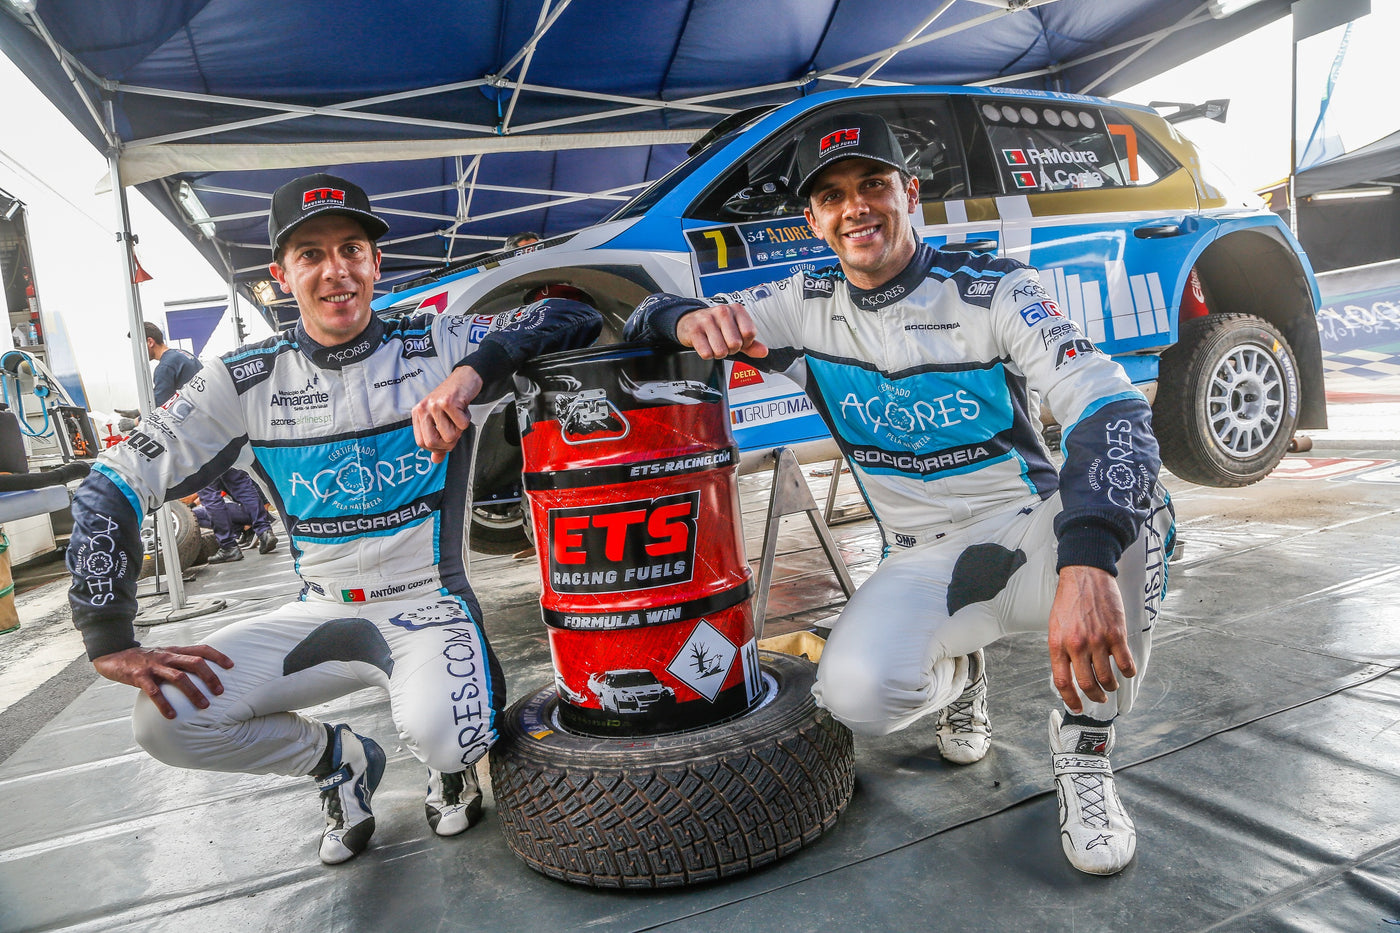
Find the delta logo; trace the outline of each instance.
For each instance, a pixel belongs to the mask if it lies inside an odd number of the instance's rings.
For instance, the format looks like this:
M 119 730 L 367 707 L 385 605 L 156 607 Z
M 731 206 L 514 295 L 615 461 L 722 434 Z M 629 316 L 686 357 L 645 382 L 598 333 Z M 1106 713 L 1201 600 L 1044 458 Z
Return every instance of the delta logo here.
M 1002 153 L 1006 161 L 1009 166 L 1024 166 L 1030 164 L 1023 149 L 1003 149 Z
M 819 143 L 819 155 L 823 156 L 831 151 L 851 145 L 859 144 L 860 132 L 859 128 L 847 128 L 838 130 L 823 136 Z
M 732 369 L 728 385 L 729 389 L 734 389 L 763 383 L 762 374 L 755 368 L 747 364 L 735 363 Z
M 303 195 L 302 209 L 305 210 L 326 204 L 338 204 L 343 205 L 345 200 L 345 192 L 340 189 L 326 188 L 308 189 Z
M 1012 173 L 1013 182 L 1018 189 L 1033 188 L 1037 188 L 1037 181 L 1034 172 L 1030 171 L 1018 171 Z

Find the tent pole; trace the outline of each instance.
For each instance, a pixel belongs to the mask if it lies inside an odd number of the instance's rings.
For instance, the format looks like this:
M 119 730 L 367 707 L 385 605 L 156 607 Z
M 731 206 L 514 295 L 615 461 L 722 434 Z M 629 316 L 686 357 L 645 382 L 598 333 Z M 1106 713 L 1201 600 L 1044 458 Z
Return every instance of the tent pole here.
M 109 148 L 107 154 L 111 187 L 115 196 L 119 229 L 117 235 L 129 321 L 130 339 L 136 385 L 143 421 L 147 421 L 155 406 L 145 341 L 144 324 L 135 272 L 129 209 L 125 190 L 121 182 L 119 161 L 120 147 L 116 145 Z M 182 610 L 186 603 L 173 519 L 167 506 L 162 505 L 157 514 L 157 525 L 167 573 L 170 602 L 173 609 Z M 111 100 L 105 102 L 110 138 L 118 139 Z
M 1291 95 L 1290 118 L 1288 193 L 1289 221 L 1290 230 L 1296 239 L 1298 235 L 1298 213 L 1296 195 L 1296 180 L 1298 155 L 1297 148 L 1298 64 L 1298 40 L 1296 24 L 1290 34 L 1291 57 L 1290 86 Z

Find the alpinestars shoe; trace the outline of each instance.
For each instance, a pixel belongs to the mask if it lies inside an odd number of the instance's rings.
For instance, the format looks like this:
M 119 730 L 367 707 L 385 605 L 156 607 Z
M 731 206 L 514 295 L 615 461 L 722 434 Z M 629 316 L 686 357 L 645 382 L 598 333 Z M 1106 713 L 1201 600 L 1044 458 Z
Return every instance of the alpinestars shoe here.
M 342 724 L 334 728 L 332 758 L 334 771 L 317 781 L 327 824 L 320 844 L 319 857 L 324 864 L 338 864 L 352 858 L 366 848 L 375 828 L 375 822 L 371 807 L 372 796 L 383 776 L 386 759 L 381 747 L 371 739 L 354 734 L 348 725 Z
M 474 764 L 461 772 L 445 773 L 430 769 L 425 809 L 427 821 L 438 836 L 453 836 L 463 832 L 479 821 L 482 813 L 482 795 Z
M 970 764 L 981 760 L 990 748 L 991 729 L 987 705 L 987 681 L 983 651 L 980 649 L 969 655 L 969 682 L 963 693 L 939 713 L 936 736 L 937 750 L 945 760 L 957 764 Z
M 1136 835 L 1134 824 L 1126 812 L 1117 793 L 1109 759 L 1115 740 L 1113 727 L 1063 724 L 1063 713 L 1053 709 L 1049 718 L 1049 736 L 1058 804 L 1062 847 L 1071 864 L 1082 872 L 1103 875 L 1118 873 L 1131 861 L 1135 853 Z

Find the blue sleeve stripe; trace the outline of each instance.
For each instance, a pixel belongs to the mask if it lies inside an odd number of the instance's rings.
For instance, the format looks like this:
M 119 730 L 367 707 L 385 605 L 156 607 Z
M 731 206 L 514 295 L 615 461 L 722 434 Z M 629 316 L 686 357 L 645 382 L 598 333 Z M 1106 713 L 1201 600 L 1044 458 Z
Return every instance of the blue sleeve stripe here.
M 1067 445 L 1070 435 L 1077 426 L 1106 406 L 1115 402 L 1135 399 L 1145 401 L 1145 396 L 1135 389 L 1130 391 L 1114 394 L 1097 400 L 1086 408 L 1081 414 L 1079 419 L 1070 427 L 1062 431 L 1061 444 L 1061 451 L 1067 451 Z
M 92 470 L 101 474 L 114 484 L 131 506 L 138 521 L 144 518 L 144 511 L 141 506 L 138 497 L 122 477 L 104 463 L 98 462 L 93 465 Z

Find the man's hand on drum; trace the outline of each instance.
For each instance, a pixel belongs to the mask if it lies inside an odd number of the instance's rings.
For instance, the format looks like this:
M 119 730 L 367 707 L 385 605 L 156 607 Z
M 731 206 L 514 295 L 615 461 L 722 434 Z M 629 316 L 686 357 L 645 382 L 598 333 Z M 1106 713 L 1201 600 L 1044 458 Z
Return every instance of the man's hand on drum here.
M 480 376 L 472 366 L 460 366 L 414 406 L 412 413 L 415 441 L 422 448 L 431 452 L 431 458 L 434 463 L 441 463 L 456 445 L 471 422 L 468 407 L 481 390 L 483 384 Z
M 702 308 L 687 313 L 679 319 L 676 330 L 677 341 L 692 348 L 704 359 L 718 359 L 741 353 L 757 359 L 768 355 L 768 347 L 757 336 L 756 325 L 743 304 L 734 303 Z

